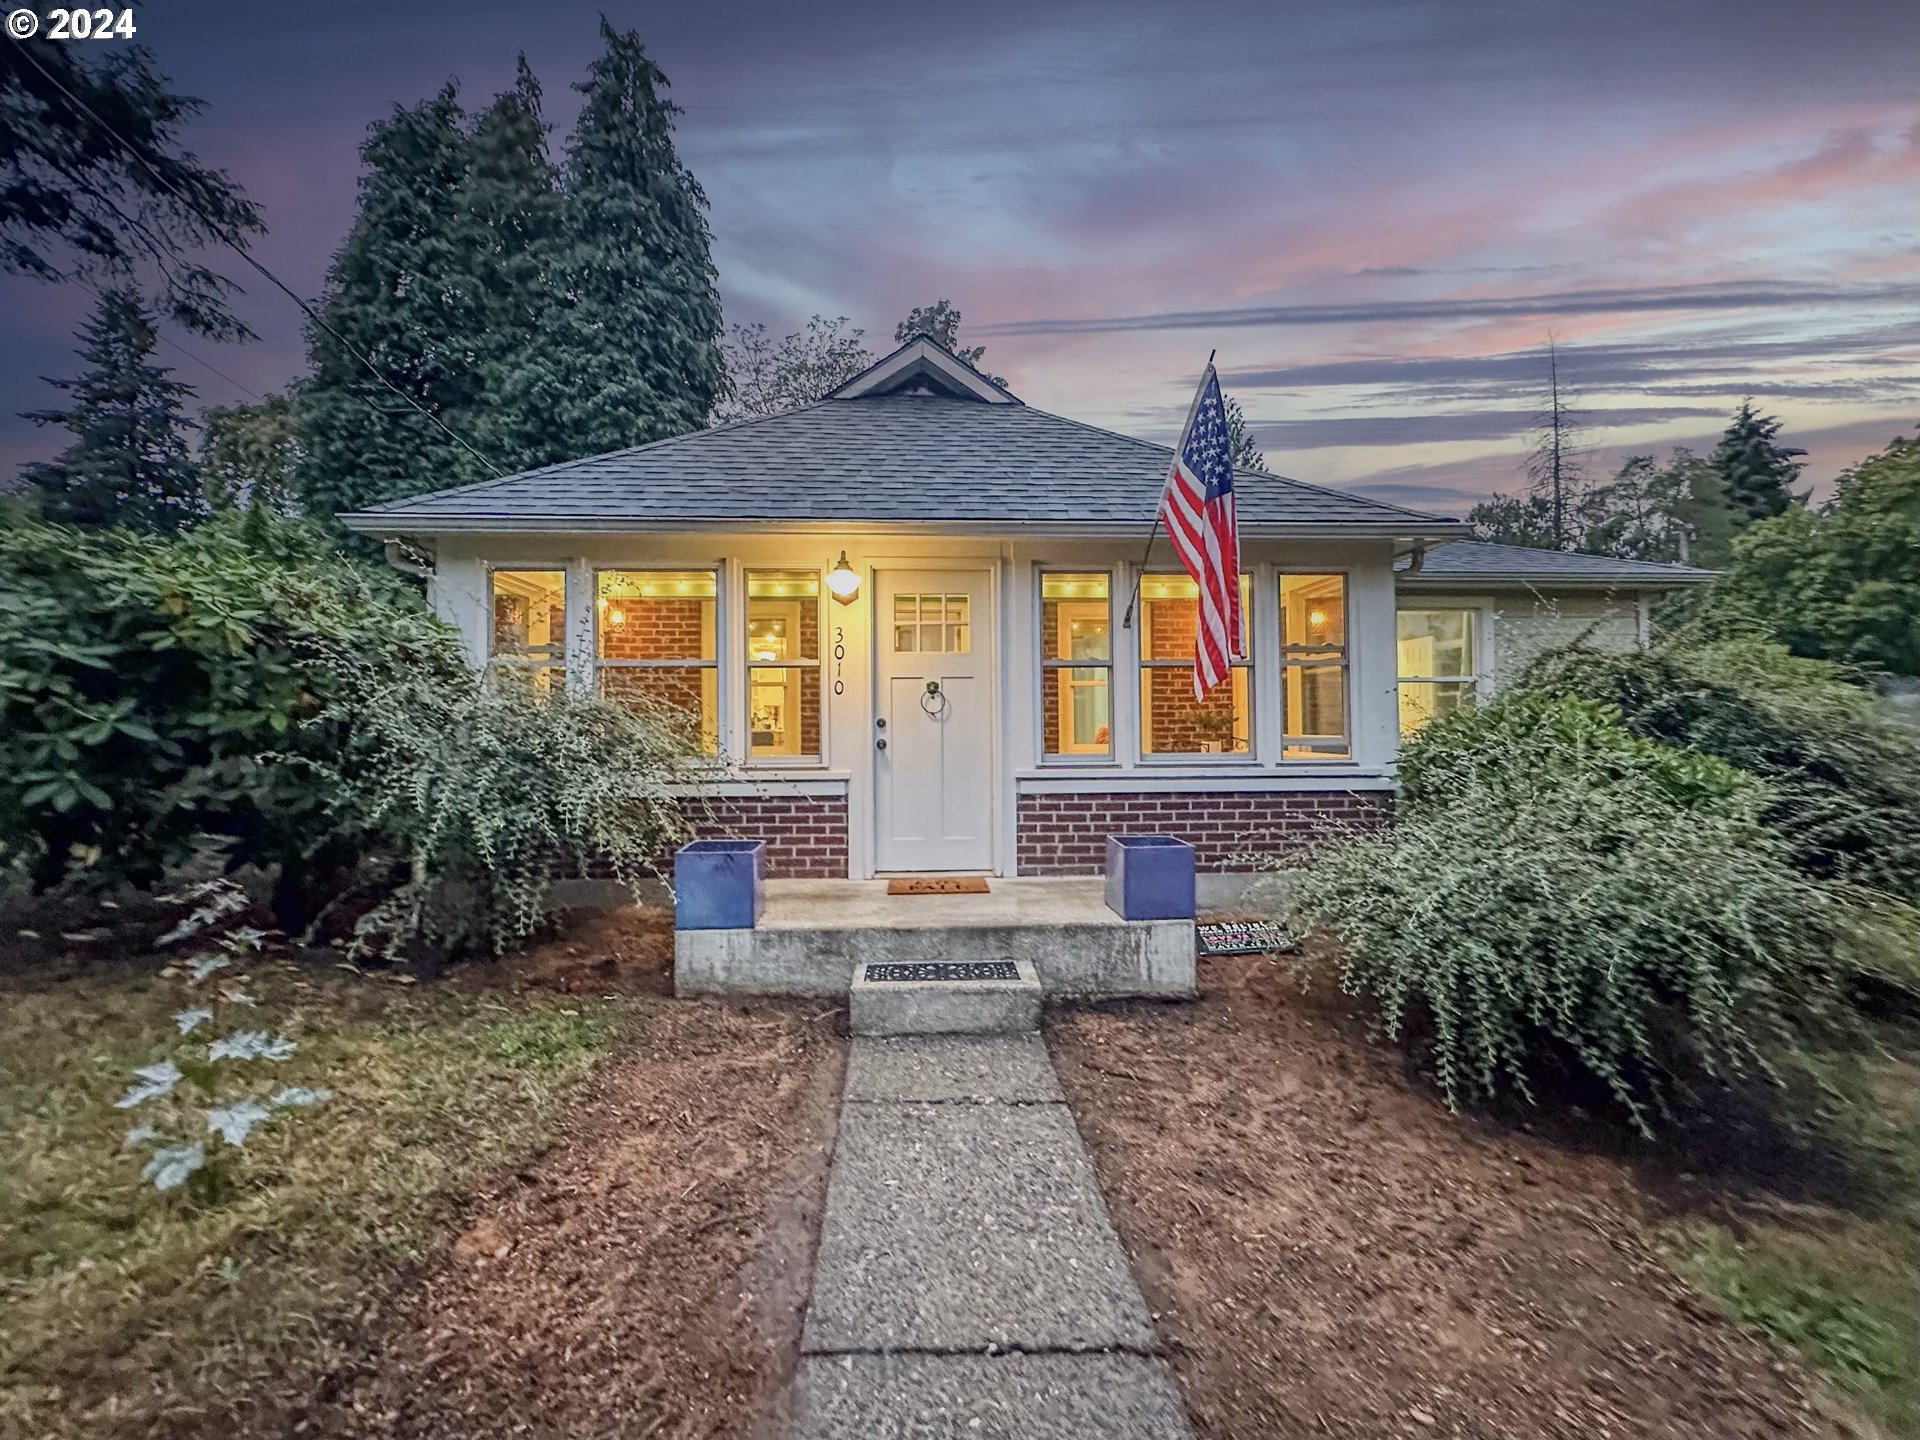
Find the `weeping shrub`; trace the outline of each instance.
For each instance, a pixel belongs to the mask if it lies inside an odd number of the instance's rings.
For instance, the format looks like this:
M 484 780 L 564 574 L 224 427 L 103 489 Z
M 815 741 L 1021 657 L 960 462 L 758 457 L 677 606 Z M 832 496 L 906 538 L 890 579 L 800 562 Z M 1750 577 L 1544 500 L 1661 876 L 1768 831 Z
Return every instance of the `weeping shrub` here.
M 1303 862 L 1292 889 L 1296 923 L 1323 925 L 1338 934 L 1342 988 L 1378 1000 L 1389 1034 L 1429 1038 L 1436 1077 L 1450 1107 L 1512 1091 L 1530 1099 L 1543 1072 L 1569 1068 L 1593 1077 L 1644 1131 L 1673 1092 L 1672 1080 L 1689 1073 L 1777 1078 L 1812 1032 L 1845 1026 L 1837 986 L 1848 967 L 1887 943 L 1886 920 L 1851 892 L 1810 878 L 1795 867 L 1788 844 L 1763 822 L 1771 790 L 1719 758 L 1674 750 L 1628 732 L 1617 709 L 1583 698 L 1522 691 L 1431 724 L 1402 759 L 1403 804 L 1392 828 L 1350 840 Z
M 1633 734 L 1718 757 L 1773 787 L 1762 818 L 1786 840 L 1796 865 L 1809 874 L 1878 888 L 1909 901 L 1920 901 L 1920 736 L 1841 665 L 1793 656 L 1781 645 L 1753 639 L 1673 646 L 1655 653 L 1612 654 L 1576 647 L 1542 656 L 1518 681 L 1523 686 L 1615 705 Z
M 591 694 L 539 693 L 523 674 L 465 674 L 455 685 L 432 673 L 398 686 L 350 649 L 329 656 L 343 696 L 332 711 L 350 735 L 340 760 L 316 768 L 341 813 L 378 830 L 405 875 L 357 925 L 361 947 L 391 957 L 429 947 L 457 954 L 514 950 L 556 918 L 555 882 L 597 869 L 636 892 L 660 859 L 688 830 L 683 814 L 693 746 L 673 716 L 629 709 Z

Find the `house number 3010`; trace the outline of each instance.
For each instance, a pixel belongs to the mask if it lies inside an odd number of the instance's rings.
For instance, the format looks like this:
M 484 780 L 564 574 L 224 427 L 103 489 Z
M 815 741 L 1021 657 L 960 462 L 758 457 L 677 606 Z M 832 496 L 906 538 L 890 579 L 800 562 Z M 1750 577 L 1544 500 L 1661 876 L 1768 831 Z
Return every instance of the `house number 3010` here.
M 842 675 L 842 664 L 845 656 L 844 627 L 835 626 L 835 639 L 832 652 L 835 663 L 835 672 L 833 684 L 833 694 L 837 696 L 845 695 L 845 687 Z

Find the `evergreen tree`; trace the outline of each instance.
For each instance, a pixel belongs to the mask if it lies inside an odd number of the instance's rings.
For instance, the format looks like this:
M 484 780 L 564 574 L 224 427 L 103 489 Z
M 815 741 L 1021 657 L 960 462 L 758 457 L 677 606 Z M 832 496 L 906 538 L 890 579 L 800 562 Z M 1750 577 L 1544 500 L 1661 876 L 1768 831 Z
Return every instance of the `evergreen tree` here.
M 896 344 L 902 344 L 920 335 L 925 335 L 992 383 L 1005 386 L 1004 378 L 986 373 L 982 364 L 986 346 L 962 347 L 958 335 L 962 314 L 949 300 L 942 298 L 930 306 L 914 307 L 906 318 L 897 325 L 894 336 Z
M 1533 493 L 1496 494 L 1475 505 L 1465 517 L 1478 539 L 1492 543 L 1546 549 L 1557 548 L 1551 509 L 1546 497 Z
M 584 100 L 567 152 L 561 210 L 562 237 L 554 251 L 539 344 L 525 348 L 512 372 L 503 374 L 494 401 L 546 421 L 550 454 L 557 458 L 591 455 L 701 429 L 726 387 L 720 340 L 722 323 L 702 188 L 677 157 L 672 136 L 673 105 L 661 96 L 668 81 L 632 33 L 618 33 L 602 18 L 603 51 L 577 88 Z
M 1230 396 L 1224 396 L 1231 458 L 1236 468 L 1262 471 L 1266 469 L 1265 457 L 1252 436 L 1238 401 Z
M 308 510 L 324 515 L 487 477 L 492 471 L 387 385 L 391 384 L 463 438 L 462 427 L 480 400 L 481 383 L 475 360 L 485 316 L 471 268 L 471 233 L 460 223 L 472 152 L 453 85 L 434 98 L 375 123 L 361 151 L 364 166 L 357 219 L 330 270 L 321 312 L 327 323 L 373 363 L 378 375 L 324 329 L 308 327 L 311 378 L 302 386 L 299 438 L 305 453 L 300 484 Z
M 158 336 L 153 318 L 132 290 L 105 290 L 81 333 L 80 354 L 90 367 L 79 379 L 48 381 L 72 397 L 72 408 L 26 413 L 36 424 L 60 424 L 74 436 L 73 443 L 55 459 L 23 466 L 23 478 L 38 495 L 46 517 L 59 522 L 90 527 L 120 526 L 158 532 L 176 532 L 206 512 L 184 434 L 192 425 L 181 410 L 192 389 L 169 378 L 172 371 L 149 361 Z
M 462 263 L 473 281 L 479 323 L 475 340 L 475 362 L 486 401 L 470 419 L 471 436 L 481 451 L 510 472 L 576 457 L 548 416 L 507 402 L 515 373 L 541 352 L 543 320 L 555 303 L 552 268 L 560 235 L 561 198 L 558 177 L 548 154 L 539 84 L 522 54 L 514 86 L 497 97 L 473 126 L 470 167 L 459 204 L 462 232 L 456 248 L 468 253 Z
M 1740 525 L 1779 515 L 1804 500 L 1790 489 L 1803 466 L 1796 458 L 1805 454 L 1804 450 L 1779 444 L 1776 438 L 1783 424 L 1778 418 L 1759 414 L 1750 398 L 1743 401 L 1710 460 L 1720 477 L 1727 497 L 1742 517 L 1735 522 Z

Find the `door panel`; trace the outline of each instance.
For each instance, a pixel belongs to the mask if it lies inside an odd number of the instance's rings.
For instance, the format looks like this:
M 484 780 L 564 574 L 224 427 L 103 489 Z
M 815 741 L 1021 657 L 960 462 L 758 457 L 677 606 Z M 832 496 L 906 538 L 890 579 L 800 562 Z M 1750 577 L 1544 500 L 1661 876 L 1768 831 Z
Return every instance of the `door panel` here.
M 883 871 L 988 870 L 992 868 L 993 760 L 993 633 L 988 571 L 881 571 L 876 588 L 876 738 L 887 742 L 876 750 L 876 867 Z

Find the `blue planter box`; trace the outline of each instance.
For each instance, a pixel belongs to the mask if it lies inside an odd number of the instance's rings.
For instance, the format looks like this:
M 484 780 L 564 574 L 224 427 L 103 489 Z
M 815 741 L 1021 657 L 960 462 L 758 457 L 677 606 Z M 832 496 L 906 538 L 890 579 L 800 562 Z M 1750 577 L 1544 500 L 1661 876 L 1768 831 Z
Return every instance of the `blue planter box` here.
M 701 840 L 688 843 L 676 851 L 674 868 L 675 926 L 679 930 L 741 929 L 754 927 L 764 908 L 765 842 L 761 840 Z
M 1127 920 L 1193 919 L 1196 913 L 1195 858 L 1192 845 L 1171 836 L 1110 836 L 1107 840 L 1105 875 L 1106 905 Z

